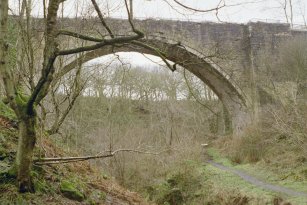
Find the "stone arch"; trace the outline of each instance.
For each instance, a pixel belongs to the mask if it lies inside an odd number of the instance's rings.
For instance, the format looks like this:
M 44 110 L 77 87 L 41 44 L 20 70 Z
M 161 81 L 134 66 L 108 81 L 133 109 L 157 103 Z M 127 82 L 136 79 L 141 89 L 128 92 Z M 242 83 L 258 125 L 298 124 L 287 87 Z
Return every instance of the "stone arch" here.
M 79 65 L 99 57 L 119 52 L 135 52 L 153 55 L 156 56 L 163 55 L 164 58 L 178 64 L 192 73 L 200 79 L 208 86 L 212 89 L 221 101 L 225 109 L 227 118 L 227 127 L 232 129 L 228 131 L 237 134 L 241 134 L 244 128 L 251 123 L 251 116 L 250 107 L 247 101 L 247 98 L 242 91 L 230 77 L 216 64 L 195 50 L 177 43 L 159 39 L 144 39 L 140 41 L 116 46 L 108 46 L 92 51 L 86 53 L 81 57 L 72 61 L 68 64 L 59 72 L 57 76 L 62 76 L 70 71 Z

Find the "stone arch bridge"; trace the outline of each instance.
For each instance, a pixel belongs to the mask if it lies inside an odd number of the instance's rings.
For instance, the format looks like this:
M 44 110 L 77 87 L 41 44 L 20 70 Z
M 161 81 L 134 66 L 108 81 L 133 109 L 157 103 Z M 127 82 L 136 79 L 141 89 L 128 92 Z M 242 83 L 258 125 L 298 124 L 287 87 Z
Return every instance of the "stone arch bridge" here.
M 225 126 L 231 131 L 239 134 L 249 124 L 256 119 L 259 106 L 259 97 L 257 89 L 257 74 L 263 70 L 261 60 L 263 54 L 270 55 L 273 59 L 277 57 L 276 50 L 279 44 L 293 37 L 302 35 L 306 36 L 306 32 L 298 30 L 291 30 L 289 24 L 253 23 L 243 24 L 175 21 L 146 19 L 148 20 L 135 20 L 136 27 L 145 33 L 145 38 L 137 42 L 115 46 L 107 46 L 97 50 L 85 53 L 81 58 L 73 58 L 60 72 L 60 74 L 68 73 L 80 64 L 102 56 L 118 52 L 136 52 L 160 56 L 177 64 L 190 71 L 199 78 L 214 91 L 225 107 Z M 68 30 L 79 32 L 106 34 L 105 30 L 97 19 L 91 20 L 73 19 L 62 19 L 59 23 L 59 27 Z M 118 35 L 125 34 L 132 29 L 126 20 L 116 19 L 107 19 L 107 23 L 111 27 L 112 31 Z M 80 43 L 71 38 L 67 41 L 66 46 L 73 47 Z M 36 26 L 42 25 L 38 19 Z

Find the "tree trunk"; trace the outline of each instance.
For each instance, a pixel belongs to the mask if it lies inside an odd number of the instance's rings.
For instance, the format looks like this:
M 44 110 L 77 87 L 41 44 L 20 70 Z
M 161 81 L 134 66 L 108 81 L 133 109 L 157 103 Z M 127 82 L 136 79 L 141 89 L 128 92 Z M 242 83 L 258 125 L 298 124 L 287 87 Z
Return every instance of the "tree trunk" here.
M 32 183 L 31 177 L 31 173 L 32 161 L 33 153 L 36 141 L 36 130 L 35 132 L 36 124 L 36 116 L 34 115 L 28 116 L 30 115 L 25 115 L 21 120 L 19 124 L 19 137 L 17 154 L 16 159 L 17 177 L 19 189 L 20 192 L 34 192 L 34 187 Z

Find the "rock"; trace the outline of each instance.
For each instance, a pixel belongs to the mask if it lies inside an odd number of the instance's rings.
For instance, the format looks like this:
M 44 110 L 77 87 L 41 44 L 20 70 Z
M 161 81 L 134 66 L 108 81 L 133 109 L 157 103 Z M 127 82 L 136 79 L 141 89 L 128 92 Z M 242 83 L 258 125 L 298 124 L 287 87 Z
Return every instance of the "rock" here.
M 80 191 L 78 189 L 73 183 L 65 180 L 61 182 L 60 189 L 64 196 L 70 199 L 78 201 L 83 201 L 85 198 L 84 194 Z
M 90 205 L 95 205 L 102 204 L 102 202 L 105 202 L 106 198 L 106 193 L 104 192 L 99 191 L 101 190 L 95 190 L 89 195 L 88 200 L 87 200 Z

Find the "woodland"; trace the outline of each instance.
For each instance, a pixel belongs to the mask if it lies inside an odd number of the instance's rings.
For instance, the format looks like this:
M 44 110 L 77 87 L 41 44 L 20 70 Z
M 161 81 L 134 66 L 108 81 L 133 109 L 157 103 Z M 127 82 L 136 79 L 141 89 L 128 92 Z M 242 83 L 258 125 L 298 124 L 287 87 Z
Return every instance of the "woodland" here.
M 229 115 L 219 95 L 210 84 L 204 82 L 179 63 L 167 59 L 167 53 L 146 43 L 149 34 L 138 27 L 133 6 L 135 2 L 124 0 L 120 4 L 126 16 L 126 32 L 118 33 L 108 16 L 113 11 L 106 6 L 107 1 L 89 0 L 84 3 L 74 2 L 74 9 L 79 9 L 82 15 L 68 18 L 64 11 L 66 0 L 44 0 L 37 2 L 30 0 L 0 0 L 0 180 L 0 204 L 158 204 L 164 205 L 219 204 L 224 205 L 267 204 L 278 205 L 294 204 L 305 205 L 307 201 L 307 35 L 288 39 L 274 48 L 274 56 L 265 52 L 260 53 L 262 70 L 256 73 L 253 95 L 253 108 L 257 107 L 257 114 L 241 133 L 227 131 L 226 125 Z M 221 0 L 212 8 L 204 9 L 192 6 L 185 1 L 165 0 L 171 9 L 175 10 L 179 8 L 186 12 L 201 13 L 213 13 L 219 21 L 219 14 L 224 8 L 240 6 L 245 2 L 236 4 Z M 123 58 L 123 52 L 116 52 L 87 62 L 84 55 L 105 48 L 120 48 L 124 46 L 137 46 L 151 51 L 155 56 L 144 54 L 128 53 L 133 59 L 129 61 Z M 286 0 L 280 1 L 280 11 L 284 14 L 283 22 L 295 30 L 294 16 L 298 15 L 305 19 L 304 14 L 297 14 L 295 9 L 299 1 Z M 231 57 L 213 48 L 214 52 L 204 53 L 205 58 L 233 61 Z M 92 25 L 92 30 L 85 29 L 76 23 L 83 20 L 89 24 L 94 21 L 99 24 L 99 29 Z M 65 70 L 76 58 L 77 62 L 73 69 Z M 74 22 L 75 30 L 70 29 L 71 25 L 65 26 L 65 22 Z M 141 58 L 148 60 L 143 64 L 135 64 Z M 37 10 L 41 11 L 41 16 L 34 16 Z M 175 46 L 182 46 L 179 40 Z

